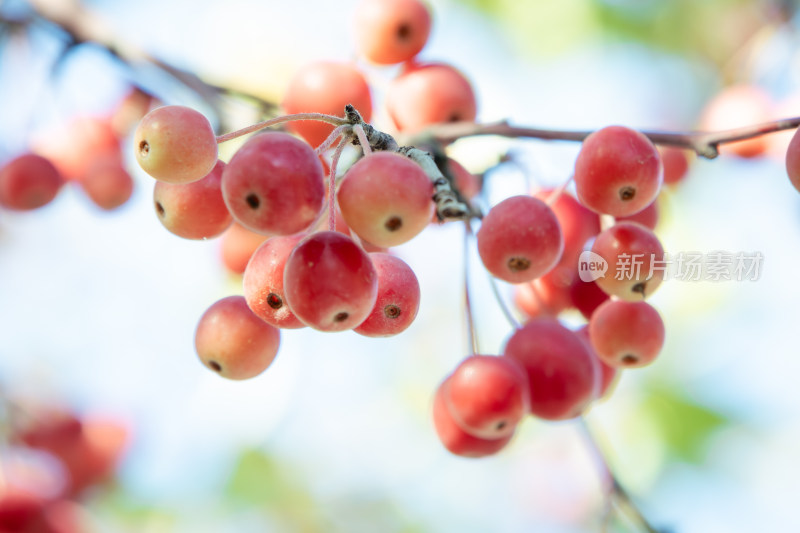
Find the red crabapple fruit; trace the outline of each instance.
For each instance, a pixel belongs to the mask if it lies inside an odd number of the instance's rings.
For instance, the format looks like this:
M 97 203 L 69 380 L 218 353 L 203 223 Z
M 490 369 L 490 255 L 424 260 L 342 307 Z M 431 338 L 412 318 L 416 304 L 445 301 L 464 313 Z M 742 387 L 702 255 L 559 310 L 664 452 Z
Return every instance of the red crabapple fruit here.
M 571 273 L 564 269 L 554 268 L 542 276 L 529 282 L 515 286 L 514 297 L 514 302 L 517 307 L 530 318 L 542 316 L 549 316 L 553 317 L 570 307 L 572 303 L 569 292 L 573 279 L 577 277 L 574 266 Z
M 791 183 L 796 190 L 800 191 L 800 130 L 797 130 L 792 137 L 787 149 L 785 162 L 787 173 Z
M 359 3 L 356 11 L 355 32 L 359 53 L 372 63 L 383 65 L 400 63 L 411 59 L 422 50 L 427 41 L 431 26 L 431 15 L 427 6 L 421 0 L 383 0 L 379 2 L 366 0 Z
M 210 173 L 201 179 L 190 183 L 180 184 L 157 182 L 154 188 L 153 199 L 157 216 L 166 229 L 174 234 L 187 239 L 208 239 L 221 235 L 232 223 L 233 219 L 229 212 L 222 196 L 221 185 L 223 169 L 225 165 L 222 161 L 218 161 Z
M 134 134 L 134 142 L 136 158 L 142 169 L 157 180 L 172 183 L 187 183 L 201 179 L 211 171 L 216 163 L 218 152 L 216 137 L 208 119 L 198 111 L 184 106 L 170 105 L 157 108 L 149 112 L 139 124 Z
M 684 179 L 688 173 L 689 167 L 689 151 L 675 147 L 659 147 L 659 151 L 662 161 L 664 174 L 662 183 L 670 185 L 678 183 Z
M 447 163 L 454 179 L 455 183 L 455 187 L 462 196 L 468 200 L 470 200 L 480 193 L 481 187 L 481 182 L 479 177 L 471 173 L 457 161 L 451 158 L 447 158 Z
M 378 289 L 376 301 L 370 314 L 358 327 L 354 328 L 355 332 L 368 337 L 384 337 L 396 335 L 407 329 L 416 317 L 420 300 L 420 289 L 418 280 L 412 269 L 398 257 L 385 253 L 370 253 L 369 256 L 376 271 L 378 283 Z
M 461 428 L 472 436 L 492 440 L 511 435 L 522 418 L 529 413 L 529 405 L 530 395 L 527 375 L 524 369 L 516 360 L 505 357 L 486 355 L 474 355 L 463 360 L 446 381 L 443 392 L 445 404 L 454 420 Z
M 554 202 L 549 204 L 559 223 L 564 240 L 564 251 L 558 265 L 567 268 L 571 271 L 575 271 L 579 255 L 583 250 L 588 240 L 596 236 L 601 230 L 599 216 L 579 203 L 568 191 L 562 191 Z M 547 204 L 555 189 L 543 189 L 536 192 L 534 196 Z
M 291 311 L 286 302 L 284 287 L 284 272 L 287 259 L 294 248 L 306 236 L 305 232 L 293 235 L 272 237 L 262 243 L 252 255 L 244 271 L 243 282 L 243 290 L 248 306 L 259 318 L 276 327 L 284 329 L 291 329 L 300 328 L 305 326 Z
M 353 105 L 365 122 L 369 122 L 372 114 L 372 101 L 369 87 L 363 74 L 352 64 L 325 61 L 320 61 L 306 65 L 295 73 L 286 91 L 282 106 L 286 114 L 309 113 L 321 113 L 330 115 L 341 116 L 347 103 Z M 319 146 L 333 131 L 333 125 L 318 121 L 292 121 L 287 126 L 290 131 L 299 135 L 314 147 Z
M 318 217 L 322 209 L 325 196 L 325 187 L 322 165 L 314 150 L 305 142 L 287 133 L 270 131 L 253 136 L 237 151 L 222 172 L 222 194 L 229 211 L 238 222 L 250 230 L 269 235 L 290 235 L 307 229 Z
M 78 182 L 80 186 L 95 205 L 105 210 L 112 210 L 125 204 L 130 198 L 133 192 L 134 183 L 120 158 L 113 154 L 97 158 L 89 164 L 85 174 Z
M 595 281 L 584 281 L 577 275 L 569 288 L 569 294 L 572 307 L 576 308 L 586 319 L 589 319 L 594 311 L 596 309 L 610 298 L 609 295 L 600 288 Z
M 578 198 L 583 205 L 598 213 L 611 215 L 618 217 L 631 215 L 643 209 L 655 199 L 660 189 L 663 178 L 663 170 L 658 151 L 650 140 L 640 132 L 623 126 L 608 126 L 592 133 L 584 140 L 575 164 L 574 177 Z
M 600 373 L 600 381 L 599 388 L 596 394 L 596 399 L 602 398 L 608 394 L 610 390 L 617 380 L 620 374 L 621 370 L 614 366 L 610 366 L 600 359 L 591 343 L 589 335 L 589 329 L 588 325 L 584 325 L 575 332 L 584 342 L 592 357 L 597 363 Z
M 520 195 L 506 199 L 491 208 L 483 220 L 477 235 L 478 252 L 485 267 L 494 276 L 511 283 L 520 283 L 529 281 L 543 275 L 555 266 L 562 254 L 564 242 L 558 221 L 552 210 L 542 201 L 533 197 Z
M 662 282 L 665 274 L 664 251 L 659 239 L 649 228 L 634 222 L 620 222 L 598 234 L 591 250 L 607 262 L 608 268 L 605 274 L 594 281 L 607 294 L 629 301 L 643 300 L 651 295 Z
M 19 156 L 7 162 L 0 170 L 0 206 L 10 209 L 19 210 L 32 210 L 44 206 L 53 200 L 65 182 L 57 169 L 47 158 L 34 154 L 28 153 Z
M 609 366 L 631 368 L 644 366 L 652 362 L 662 349 L 665 337 L 665 328 L 659 313 L 648 302 L 632 302 L 616 300 L 604 303 L 593 314 L 588 327 L 591 343 L 599 358 Z
M 638 223 L 654 231 L 658 223 L 659 217 L 658 201 L 656 200 L 640 211 L 632 215 L 621 217 L 615 217 L 616 222 L 626 221 Z
M 504 350 L 504 356 L 511 358 L 522 364 L 528 375 L 530 395 L 530 407 L 532 415 L 549 420 L 562 420 L 578 416 L 594 398 L 600 378 L 598 366 L 582 340 L 572 331 L 563 326 L 556 319 L 538 318 L 530 321 L 516 331 L 509 339 Z
M 234 221 L 232 225 L 222 234 L 220 253 L 223 265 L 230 273 L 239 275 L 243 274 L 250 259 L 253 254 L 257 249 L 268 237 L 261 234 L 250 231 Z
M 359 160 L 347 172 L 338 189 L 337 200 L 343 217 L 349 228 L 362 238 L 376 246 L 389 247 L 401 244 L 416 236 L 429 224 L 434 210 L 432 182 L 417 163 L 399 154 L 390 152 L 377 152 Z
M 510 434 L 497 439 L 485 439 L 474 436 L 463 430 L 455 420 L 447 406 L 445 396 L 448 380 L 445 380 L 438 388 L 434 397 L 433 410 L 433 421 L 436 432 L 440 440 L 446 449 L 452 453 L 464 457 L 477 458 L 495 454 L 505 447 L 510 441 L 514 434 Z
M 295 316 L 308 326 L 321 331 L 341 331 L 358 327 L 370 314 L 376 301 L 378 285 L 376 271 L 368 255 L 349 237 L 334 231 L 320 231 L 309 236 L 299 243 L 291 253 L 286 263 L 284 274 L 284 289 L 286 302 Z
M 406 132 L 414 132 L 434 124 L 464 121 L 474 121 L 477 113 L 476 99 L 470 82 L 457 70 L 449 65 L 437 64 L 411 64 L 395 79 L 391 83 L 386 94 L 386 107 L 391 118 L 399 130 Z
M 113 156 L 122 161 L 119 135 L 108 118 L 93 116 L 77 116 L 57 126 L 34 135 L 32 141 L 33 152 L 48 158 L 58 170 L 66 181 L 80 181 L 84 179 L 88 168 L 95 159 Z
M 280 330 L 263 321 L 250 310 L 243 296 L 236 295 L 227 297 L 217 301 L 202 315 L 197 327 L 195 337 L 195 347 L 198 355 L 203 364 L 223 377 L 235 380 L 249 379 L 263 372 L 273 361 L 277 354 L 280 342 Z

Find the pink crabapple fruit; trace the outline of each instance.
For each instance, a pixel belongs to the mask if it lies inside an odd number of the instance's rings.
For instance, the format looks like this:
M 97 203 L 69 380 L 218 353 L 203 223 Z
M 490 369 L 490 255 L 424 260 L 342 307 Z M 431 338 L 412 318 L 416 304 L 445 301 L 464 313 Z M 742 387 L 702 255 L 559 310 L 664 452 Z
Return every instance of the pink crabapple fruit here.
M 461 428 L 472 436 L 492 440 L 505 437 L 513 433 L 517 425 L 529 411 L 530 394 L 527 374 L 518 361 L 505 357 L 486 355 L 473 355 L 463 360 L 448 378 L 443 391 L 445 404 L 453 419 Z
M 370 337 L 384 337 L 396 335 L 407 329 L 417 316 L 420 300 L 420 289 L 418 280 L 412 269 L 401 259 L 387 253 L 376 252 L 368 254 L 377 273 L 378 289 L 376 301 L 370 314 L 354 331 L 359 334 Z
M 217 301 L 205 311 L 198 324 L 195 335 L 195 348 L 202 363 L 221 376 L 233 380 L 249 379 L 263 372 L 275 360 L 280 342 L 280 330 L 265 322 L 254 314 L 247 305 L 244 297 L 236 295 L 227 297 Z
M 217 161 L 218 150 L 216 138 L 212 126 L 206 117 L 198 111 L 184 106 L 169 105 L 157 108 L 151 111 L 142 119 L 134 133 L 134 143 L 136 159 L 142 169 L 156 180 L 172 183 L 187 183 L 201 179 L 212 170 Z
M 287 259 L 284 272 L 284 292 L 289 308 L 300 321 L 315 329 L 323 331 L 340 331 L 352 329 L 360 324 L 370 315 L 377 297 L 378 284 L 376 271 L 367 253 L 349 237 L 334 231 L 321 231 L 308 236 L 297 245 Z

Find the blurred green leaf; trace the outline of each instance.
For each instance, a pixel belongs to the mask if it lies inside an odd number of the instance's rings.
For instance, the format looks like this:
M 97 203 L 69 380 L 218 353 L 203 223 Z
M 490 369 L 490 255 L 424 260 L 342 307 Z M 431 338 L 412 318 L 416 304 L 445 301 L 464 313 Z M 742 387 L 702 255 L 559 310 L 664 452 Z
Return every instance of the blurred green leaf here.
M 674 389 L 660 388 L 653 389 L 644 399 L 642 408 L 653 420 L 654 424 L 662 432 L 662 436 L 671 454 L 684 461 L 696 464 L 703 462 L 705 455 L 705 447 L 710 437 L 718 430 L 731 423 L 730 419 L 724 415 L 707 407 L 691 401 L 682 394 L 682 390 L 678 386 Z
M 552 57 L 591 40 L 632 41 L 687 56 L 701 57 L 714 62 L 721 66 L 759 31 L 782 18 L 778 0 L 705 0 L 701 2 L 694 0 L 564 0 L 557 2 L 521 2 L 513 0 L 457 0 L 461 3 L 492 17 L 508 28 L 521 49 L 538 56 Z

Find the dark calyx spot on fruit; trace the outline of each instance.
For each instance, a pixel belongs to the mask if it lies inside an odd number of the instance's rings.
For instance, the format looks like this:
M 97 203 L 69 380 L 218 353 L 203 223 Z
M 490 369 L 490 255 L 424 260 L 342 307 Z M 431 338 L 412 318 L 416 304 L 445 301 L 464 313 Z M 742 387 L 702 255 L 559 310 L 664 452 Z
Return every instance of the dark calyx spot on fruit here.
M 625 201 L 629 201 L 635 198 L 636 193 L 636 189 L 630 186 L 626 186 L 619 189 L 619 196 L 621 200 Z
M 266 299 L 267 304 L 273 309 L 277 310 L 281 308 L 283 304 L 282 298 L 278 295 L 274 293 L 270 293 Z
M 499 431 L 505 428 L 507 424 L 507 421 L 503 420 L 501 421 L 500 421 L 495 425 L 495 429 Z
M 398 318 L 402 312 L 400 307 L 394 304 L 389 304 L 384 307 L 384 313 L 387 318 L 394 319 Z
M 260 203 L 259 197 L 254 193 L 251 193 L 246 196 L 245 200 L 248 205 L 249 206 L 253 209 L 257 209 L 259 207 Z
M 349 313 L 345 312 L 341 312 L 337 314 L 336 314 L 333 321 L 339 323 L 345 321 L 349 317 Z
M 452 112 L 448 118 L 449 123 L 450 122 L 460 122 L 462 119 L 460 113 L 456 112 Z
M 146 140 L 142 140 L 139 144 L 139 149 L 140 155 L 145 156 L 149 154 L 149 144 Z
M 155 206 L 157 213 L 159 217 L 163 218 L 166 214 L 165 210 L 163 206 L 160 202 L 155 202 Z
M 401 218 L 397 216 L 393 216 L 386 221 L 384 225 L 387 230 L 392 232 L 396 231 L 401 228 L 403 224 Z
M 412 33 L 412 29 L 410 25 L 406 23 L 404 23 L 397 27 L 397 36 L 399 40 L 403 41 L 407 40 L 411 37 Z
M 642 282 L 635 284 L 631 289 L 632 292 L 639 294 L 640 294 L 644 299 L 645 295 L 646 282 Z
M 526 270 L 530 267 L 531 262 L 527 258 L 521 257 L 513 257 L 508 260 L 508 267 L 511 272 L 518 272 Z
M 631 354 L 626 354 L 628 355 L 623 356 L 621 360 L 621 362 L 625 365 L 632 365 L 637 363 L 639 358 Z
M 213 370 L 218 373 L 222 371 L 222 366 L 217 362 L 213 360 L 208 361 L 208 366 Z

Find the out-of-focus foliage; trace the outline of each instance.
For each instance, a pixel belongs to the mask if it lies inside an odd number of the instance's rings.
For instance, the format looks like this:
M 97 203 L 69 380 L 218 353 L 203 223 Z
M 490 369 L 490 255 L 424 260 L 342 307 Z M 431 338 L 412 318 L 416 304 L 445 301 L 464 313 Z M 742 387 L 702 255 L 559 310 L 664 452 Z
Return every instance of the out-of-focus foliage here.
M 726 416 L 710 408 L 694 402 L 685 396 L 685 391 L 677 387 L 668 389 L 664 384 L 660 384 L 655 388 L 650 390 L 643 400 L 642 409 L 653 422 L 672 457 L 698 465 L 704 462 L 705 454 L 705 446 L 714 433 L 732 423 Z
M 592 40 L 634 40 L 650 46 L 723 64 L 748 40 L 790 18 L 796 8 L 795 2 L 783 0 L 563 0 L 556 2 L 505 0 L 457 0 L 499 20 L 511 30 L 514 38 L 522 49 L 539 56 L 555 56 Z

